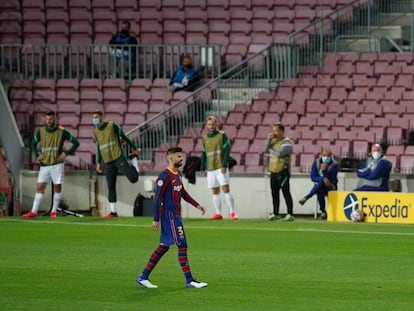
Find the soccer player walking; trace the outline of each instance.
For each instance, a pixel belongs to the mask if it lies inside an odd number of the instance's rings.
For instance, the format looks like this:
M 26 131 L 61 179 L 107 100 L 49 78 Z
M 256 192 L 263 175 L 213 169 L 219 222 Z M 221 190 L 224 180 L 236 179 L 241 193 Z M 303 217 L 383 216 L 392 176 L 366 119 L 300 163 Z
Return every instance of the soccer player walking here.
M 230 216 L 232 220 L 237 220 L 238 218 L 237 214 L 235 213 L 234 198 L 230 190 L 230 179 L 228 163 L 230 156 L 230 144 L 226 134 L 222 131 L 217 130 L 217 119 L 213 116 L 208 117 L 206 126 L 208 130 L 207 134 L 203 136 L 203 147 L 201 160 L 200 175 L 205 176 L 205 170 L 207 170 L 207 178 L 208 188 L 212 189 L 214 207 L 216 212 L 210 219 L 213 220 L 222 220 L 220 189 L 221 188 L 225 194 L 225 198 L 230 212 Z
M 104 115 L 102 111 L 97 111 L 93 113 L 93 123 L 95 126 L 94 133 L 97 146 L 97 159 L 96 170 L 99 174 L 103 172 L 101 162 L 103 162 L 103 167 L 105 171 L 108 189 L 108 200 L 110 204 L 110 213 L 101 217 L 106 218 L 114 218 L 118 217 L 116 204 L 117 200 L 116 187 L 116 183 L 118 172 L 119 172 L 125 175 L 131 183 L 136 183 L 139 178 L 139 171 L 137 157 L 141 153 L 141 149 L 138 149 L 134 143 L 127 137 L 120 126 L 112 121 L 106 122 L 104 120 Z M 133 158 L 131 159 L 132 166 L 129 165 L 120 142 L 120 137 L 125 140 L 134 151 L 132 153 Z
M 64 182 L 64 161 L 67 155 L 73 154 L 79 145 L 78 140 L 68 131 L 62 127 L 56 125 L 56 117 L 55 112 L 51 111 L 46 113 L 45 120 L 46 125 L 40 128 L 36 133 L 32 142 L 32 151 L 40 164 L 40 168 L 37 181 L 37 187 L 31 211 L 21 216 L 25 218 L 37 217 L 39 207 L 43 199 L 45 189 L 48 183 L 52 181 L 54 193 L 52 209 L 50 215 L 51 218 L 56 218 L 58 208 L 62 198 L 62 185 Z M 70 150 L 63 151 L 63 145 L 66 139 L 72 143 Z M 41 142 L 41 152 L 39 153 L 37 146 Z
M 168 166 L 159 176 L 156 183 L 156 191 L 154 201 L 154 216 L 152 224 L 152 229 L 154 232 L 158 231 L 161 223 L 161 229 L 160 244 L 152 254 L 145 268 L 142 273 L 137 279 L 137 284 L 147 288 L 157 288 L 158 286 L 151 283 L 149 279 L 150 274 L 162 257 L 169 249 L 171 245 L 177 245 L 178 249 L 178 260 L 180 264 L 186 280 L 186 286 L 194 288 L 202 288 L 207 286 L 207 283 L 199 282 L 194 279 L 192 275 L 187 255 L 187 240 L 181 216 L 181 198 L 182 198 L 201 211 L 203 216 L 205 212 L 205 208 L 192 198 L 183 186 L 181 173 L 178 168 L 183 165 L 183 158 L 182 149 L 178 147 L 174 147 L 167 150 Z

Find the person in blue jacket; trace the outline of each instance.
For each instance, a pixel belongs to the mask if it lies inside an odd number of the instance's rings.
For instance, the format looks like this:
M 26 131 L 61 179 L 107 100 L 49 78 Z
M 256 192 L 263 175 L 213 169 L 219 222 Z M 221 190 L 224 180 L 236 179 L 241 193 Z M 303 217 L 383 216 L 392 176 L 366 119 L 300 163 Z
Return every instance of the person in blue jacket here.
M 315 160 L 312 166 L 310 175 L 311 179 L 314 183 L 313 187 L 309 193 L 298 202 L 303 206 L 313 195 L 317 195 L 317 197 L 321 213 L 321 219 L 325 219 L 327 215 L 326 212 L 326 207 L 325 198 L 328 194 L 329 191 L 336 190 L 338 181 L 337 176 L 338 171 L 339 167 L 338 163 L 333 159 L 331 150 L 327 148 L 323 148 L 320 159 Z
M 112 78 L 119 77 L 127 77 L 133 74 L 135 68 L 135 64 L 137 60 L 137 40 L 130 32 L 131 25 L 128 20 L 124 20 L 119 23 L 119 32 L 112 36 L 111 40 L 108 42 L 111 46 L 110 53 L 111 57 L 109 60 L 109 73 Z
M 183 55 L 181 58 L 181 64 L 176 71 L 173 76 L 170 82 L 168 89 L 172 93 L 177 91 L 184 90 L 188 90 L 197 82 L 198 76 L 198 72 L 193 66 L 191 57 L 188 55 Z
M 380 144 L 374 144 L 371 149 L 371 154 L 363 164 L 357 171 L 357 176 L 363 180 L 363 185 L 353 190 L 355 191 L 372 191 L 389 192 L 389 180 L 392 167 L 392 163 L 384 156 L 382 148 Z

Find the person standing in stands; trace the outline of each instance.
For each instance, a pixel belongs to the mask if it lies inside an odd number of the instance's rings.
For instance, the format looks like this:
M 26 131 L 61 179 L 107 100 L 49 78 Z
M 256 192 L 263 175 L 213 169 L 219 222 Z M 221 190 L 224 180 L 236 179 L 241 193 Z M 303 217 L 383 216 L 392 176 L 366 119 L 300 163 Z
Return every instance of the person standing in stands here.
M 169 250 L 170 246 L 175 244 L 178 248 L 178 259 L 183 273 L 186 279 L 186 288 L 202 288 L 207 286 L 207 283 L 197 281 L 193 278 L 187 254 L 187 239 L 181 216 L 181 199 L 183 199 L 201 211 L 202 216 L 205 212 L 205 208 L 192 198 L 188 192 L 186 191 L 182 182 L 182 176 L 178 168 L 183 165 L 183 159 L 182 148 L 178 147 L 171 147 L 167 152 L 168 166 L 159 176 L 156 182 L 156 191 L 154 201 L 154 216 L 151 229 L 155 232 L 159 230 L 161 222 L 161 230 L 160 243 L 150 257 L 145 268 L 141 274 L 137 279 L 137 284 L 147 288 L 157 288 L 158 286 L 154 284 L 149 280 L 149 276 L 165 253 Z
M 198 78 L 198 72 L 193 66 L 191 57 L 188 55 L 181 55 L 181 64 L 176 71 L 173 76 L 170 82 L 168 89 L 172 93 L 177 91 L 184 90 L 190 90 L 193 85 L 197 82 Z
M 290 190 L 290 177 L 291 155 L 293 150 L 293 146 L 291 140 L 284 136 L 285 126 L 281 123 L 275 123 L 272 127 L 272 131 L 268 135 L 268 139 L 265 148 L 265 152 L 269 154 L 268 166 L 268 170 L 270 173 L 270 184 L 273 202 L 273 213 L 269 215 L 268 220 L 278 220 L 282 218 L 279 214 L 280 196 L 280 190 L 282 190 L 287 207 L 287 215 L 281 220 L 288 221 L 294 221 L 293 210 L 293 202 Z
M 133 69 L 135 69 L 136 57 L 137 57 L 136 52 L 137 39 L 130 34 L 131 25 L 129 21 L 124 20 L 119 23 L 119 32 L 113 36 L 109 42 L 109 44 L 115 46 L 111 50 L 111 56 L 112 56 L 109 60 L 109 72 L 110 76 L 114 78 L 119 77 L 129 77 L 133 73 Z
M 363 164 L 357 171 L 357 175 L 363 182 L 362 186 L 358 187 L 353 191 L 378 191 L 385 192 L 389 191 L 389 180 L 392 167 L 392 163 L 383 155 L 383 151 L 381 145 L 375 143 L 371 148 L 371 154 Z
M 204 176 L 207 169 L 207 178 L 208 188 L 212 189 L 213 197 L 213 204 L 215 208 L 215 214 L 209 219 L 214 220 L 218 220 L 222 219 L 220 188 L 225 192 L 225 197 L 230 213 L 231 220 L 236 220 L 239 218 L 235 212 L 234 198 L 230 190 L 229 162 L 230 152 L 230 144 L 226 134 L 224 132 L 217 129 L 217 120 L 213 115 L 207 118 L 206 125 L 208 130 L 207 134 L 203 136 L 203 147 L 200 168 L 200 175 Z
M 93 115 L 94 134 L 97 146 L 96 170 L 99 174 L 105 171 L 108 189 L 108 199 L 110 206 L 110 213 L 103 216 L 103 218 L 114 218 L 118 217 L 116 202 L 117 202 L 116 183 L 118 173 L 125 175 L 131 183 L 136 183 L 139 178 L 139 170 L 137 156 L 141 154 L 142 150 L 136 147 L 136 146 L 125 134 L 120 126 L 112 121 L 106 122 L 104 120 L 104 115 L 102 111 L 95 111 Z M 132 167 L 128 162 L 121 145 L 120 138 L 122 138 L 132 148 L 133 152 L 127 157 L 131 158 Z
M 299 201 L 300 205 L 304 205 L 313 195 L 317 195 L 317 197 L 321 213 L 321 219 L 326 219 L 326 209 L 325 198 L 328 194 L 329 191 L 336 190 L 338 181 L 337 177 L 339 166 L 337 162 L 333 159 L 331 150 L 326 148 L 322 148 L 321 158 L 315 160 L 312 166 L 310 176 L 313 183 L 314 181 L 314 186 L 308 194 Z
M 54 192 L 52 209 L 50 215 L 51 218 L 57 218 L 57 209 L 62 199 L 62 185 L 64 182 L 64 161 L 67 156 L 73 154 L 79 145 L 78 140 L 68 131 L 62 127 L 56 125 L 56 115 L 52 110 L 46 113 L 45 121 L 46 125 L 40 128 L 36 133 L 32 142 L 31 149 L 40 164 L 40 168 L 37 181 L 37 187 L 31 211 L 23 215 L 24 219 L 38 216 L 38 210 L 43 198 L 45 189 L 48 183 L 52 182 Z M 73 144 L 70 149 L 66 151 L 62 148 L 66 139 Z M 41 150 L 39 154 L 37 147 L 41 142 Z

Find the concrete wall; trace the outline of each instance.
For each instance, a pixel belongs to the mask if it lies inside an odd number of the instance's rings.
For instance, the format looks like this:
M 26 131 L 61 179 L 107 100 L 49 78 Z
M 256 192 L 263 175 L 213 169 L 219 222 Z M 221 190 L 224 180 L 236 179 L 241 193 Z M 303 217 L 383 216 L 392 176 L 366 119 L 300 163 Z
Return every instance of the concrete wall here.
M 62 192 L 65 200 L 69 203 L 71 210 L 80 210 L 89 211 L 91 206 L 90 201 L 90 197 L 89 182 L 90 180 L 88 171 L 70 171 L 65 173 L 65 179 Z M 20 191 L 21 205 L 21 211 L 27 211 L 31 209 L 34 195 L 36 191 L 36 185 L 38 173 L 37 171 L 23 170 L 21 173 Z M 40 208 L 40 211 L 48 211 L 51 206 L 51 194 L 52 192 L 49 184 L 46 189 L 43 201 Z
M 14 118 L 13 117 L 13 113 L 7 98 L 7 95 L 3 87 L 3 85 L 0 80 L 0 145 L 3 146 L 6 153 L 6 157 L 13 175 L 14 182 L 18 184 L 20 181 L 20 174 L 17 172 L 20 172 L 24 164 L 24 144 L 22 139 L 18 128 Z
M 88 171 L 70 171 L 65 173 L 65 183 L 63 187 L 63 194 L 65 199 L 69 204 L 69 210 L 91 212 L 95 215 L 109 212 L 109 205 L 107 199 L 107 190 L 105 176 L 98 176 L 90 180 Z M 247 176 L 246 174 L 232 174 L 230 184 L 231 191 L 234 195 L 238 218 L 265 218 L 272 210 L 271 197 L 268 174 L 256 174 Z M 146 195 L 143 184 L 146 178 L 155 180 L 157 176 L 153 173 L 140 177 L 138 183 L 131 185 L 125 176 L 119 176 L 117 184 L 118 202 L 118 211 L 120 216 L 133 216 L 133 204 L 138 193 Z M 291 188 L 294 204 L 294 214 L 314 215 L 316 204 L 315 197 L 308 201 L 303 207 L 297 202 L 311 189 L 312 184 L 307 174 L 294 174 L 291 179 Z M 211 192 L 207 187 L 206 178 L 197 176 L 195 185 L 191 184 L 185 179 L 185 187 L 193 197 L 207 208 L 206 218 L 214 214 Z M 22 211 L 30 210 L 36 187 L 37 172 L 23 170 L 21 180 Z M 347 191 L 354 189 L 359 183 L 354 173 L 338 173 L 339 181 L 338 190 Z M 402 185 L 402 192 L 414 192 L 414 180 L 411 176 L 399 175 L 393 175 L 391 179 L 401 179 Z M 183 217 L 197 218 L 202 217 L 198 211 L 184 201 L 182 213 Z M 50 185 L 46 191 L 41 210 L 48 210 L 51 204 L 50 197 Z M 223 217 L 228 218 L 228 210 L 223 196 Z M 281 192 L 281 213 L 286 213 L 286 206 Z M 95 210 L 95 186 L 97 194 L 96 198 L 97 205 Z

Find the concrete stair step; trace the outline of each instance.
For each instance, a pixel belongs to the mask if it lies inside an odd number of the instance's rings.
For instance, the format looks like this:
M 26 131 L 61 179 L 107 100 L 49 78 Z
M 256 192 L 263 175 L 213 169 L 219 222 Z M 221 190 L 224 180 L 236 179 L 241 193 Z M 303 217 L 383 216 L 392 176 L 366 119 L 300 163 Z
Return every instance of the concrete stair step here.
M 219 98 L 225 100 L 231 100 L 242 101 L 242 102 L 250 100 L 255 97 L 261 92 L 265 91 L 268 89 L 266 88 L 220 88 L 219 93 Z

